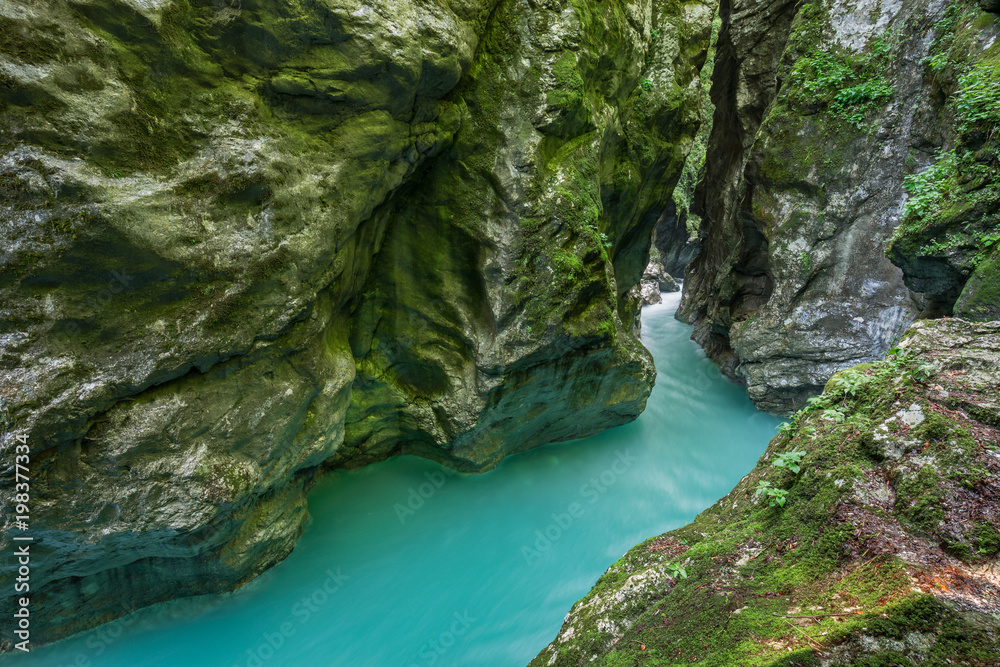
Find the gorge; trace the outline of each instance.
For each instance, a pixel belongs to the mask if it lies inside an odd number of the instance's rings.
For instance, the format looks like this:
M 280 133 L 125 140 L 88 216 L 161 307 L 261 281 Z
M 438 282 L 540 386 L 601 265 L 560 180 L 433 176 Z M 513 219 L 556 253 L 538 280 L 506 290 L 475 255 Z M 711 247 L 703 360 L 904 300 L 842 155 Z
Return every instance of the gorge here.
M 294 602 L 278 589 L 343 594 L 358 580 L 375 581 L 352 605 L 323 607 L 333 623 L 374 633 L 343 664 L 420 664 L 433 618 L 486 643 L 429 655 L 445 664 L 524 664 L 619 664 L 994 664 L 1000 591 L 993 569 L 1000 550 L 997 426 L 1000 212 L 1000 8 L 994 0 L 675 1 L 671 0 L 11 0 L 0 4 L 0 489 L 4 555 L 31 538 L 32 643 L 37 647 L 80 633 L 48 654 L 115 664 L 168 664 L 184 622 L 216 664 L 250 658 L 259 634 L 226 643 L 217 622 L 268 630 Z M 466 593 L 491 580 L 504 613 L 448 608 L 395 620 L 380 603 L 420 593 L 401 582 L 415 549 Z M 667 306 L 648 306 L 640 324 L 640 282 L 651 254 L 684 281 L 677 314 L 709 357 L 700 360 Z M 522 563 L 541 557 L 552 521 L 567 553 L 523 581 L 491 547 L 513 537 Z M 339 635 L 324 630 L 283 637 L 284 661 L 324 660 Z M 13 655 L 14 558 L 3 563 L 0 660 L 46 660 Z M 634 463 L 618 446 L 633 436 L 649 443 L 637 487 L 599 482 Z M 328 552 L 382 565 L 383 577 L 351 575 L 316 555 Z M 690 483 L 673 514 L 662 495 L 683 471 Z M 791 418 L 757 462 L 776 421 L 739 398 L 743 391 L 757 409 Z M 465 514 L 459 529 L 435 501 L 450 493 Z M 20 487 L 15 452 L 30 462 L 30 504 Z M 546 649 L 564 612 L 610 566 Z M 94 639 L 115 627 L 136 641 Z M 711 362 L 745 390 L 708 373 Z M 581 514 L 594 493 L 602 513 Z M 279 617 L 255 613 L 254 596 Z M 598 481 L 583 492 L 582 471 Z
M 526 664 L 558 628 L 568 607 L 589 588 L 596 577 L 635 542 L 665 529 L 679 527 L 730 488 L 755 462 L 779 420 L 754 410 L 739 387 L 727 381 L 689 338 L 691 329 L 672 318 L 680 295 L 671 295 L 666 304 L 645 308 L 646 342 L 662 374 L 639 420 L 584 441 L 548 446 L 507 460 L 485 475 L 457 473 L 422 459 L 403 457 L 354 471 L 339 471 L 324 477 L 308 496 L 311 521 L 290 557 L 233 595 L 182 601 L 147 610 L 11 662 L 49 667 L 75 664 L 79 655 L 91 665 L 173 665 L 183 661 L 194 664 L 252 667 L 254 655 L 271 664 L 329 665 L 331 655 L 345 665 Z M 455 614 L 470 623 L 457 637 L 440 640 L 456 620 Z

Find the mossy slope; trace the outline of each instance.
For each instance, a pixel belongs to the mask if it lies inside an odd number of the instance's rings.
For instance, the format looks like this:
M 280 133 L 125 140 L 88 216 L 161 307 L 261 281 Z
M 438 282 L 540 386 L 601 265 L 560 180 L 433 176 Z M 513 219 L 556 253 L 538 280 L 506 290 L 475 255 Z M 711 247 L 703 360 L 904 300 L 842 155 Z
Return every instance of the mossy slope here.
M 1000 406 L 995 395 L 1000 376 L 1000 325 L 952 321 L 918 321 L 888 359 L 836 374 L 819 400 L 803 411 L 772 441 L 757 467 L 727 495 L 688 525 L 638 545 L 610 568 L 588 595 L 574 606 L 555 641 L 540 653 L 532 665 L 857 665 L 956 664 L 984 666 L 1000 663 L 1000 579 L 997 574 L 1000 516 Z M 798 473 L 772 462 L 788 452 L 801 452 Z M 755 492 L 770 483 L 781 503 Z

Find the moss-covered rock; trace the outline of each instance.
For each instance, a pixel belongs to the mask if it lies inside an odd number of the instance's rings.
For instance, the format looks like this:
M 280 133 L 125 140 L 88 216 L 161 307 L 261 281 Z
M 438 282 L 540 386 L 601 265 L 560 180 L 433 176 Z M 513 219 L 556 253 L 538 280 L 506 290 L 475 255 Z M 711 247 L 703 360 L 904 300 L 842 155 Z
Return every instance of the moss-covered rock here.
M 34 642 L 49 641 L 162 599 L 232 589 L 288 555 L 306 517 L 305 493 L 323 467 L 358 466 L 400 453 L 420 454 L 466 470 L 488 470 L 506 455 L 551 441 L 581 437 L 636 418 L 653 384 L 653 364 L 632 331 L 636 304 L 627 296 L 646 266 L 651 229 L 671 194 L 698 123 L 699 89 L 695 82 L 704 60 L 713 11 L 705 3 L 676 0 L 621 2 L 454 0 L 439 2 L 137 0 L 19 1 L 0 6 L 0 263 L 0 398 L 7 441 L 22 432 L 31 441 L 34 535 L 52 547 L 33 565 Z M 2 472 L 4 499 L 13 493 L 13 470 Z
M 702 252 L 692 265 L 679 315 L 696 326 L 695 337 L 730 376 L 747 384 L 749 397 L 762 409 L 787 414 L 799 408 L 839 369 L 881 357 L 915 316 L 948 314 L 975 266 L 986 259 L 995 240 L 993 121 L 996 107 L 993 63 L 998 25 L 970 0 L 923 3 L 845 2 L 827 0 L 802 4 L 779 3 L 745 13 L 740 2 L 725 3 L 713 87 L 716 130 L 709 139 L 707 174 L 694 197 L 694 211 L 702 217 Z M 935 163 L 935 149 L 950 150 L 959 136 L 969 149 L 947 154 Z
M 557 637 L 531 665 L 789 665 L 999 664 L 1000 655 L 1000 580 L 996 577 L 1000 486 L 996 385 L 1000 379 L 1000 325 L 940 320 L 917 322 L 887 359 L 836 374 L 824 393 L 775 437 L 757 466 L 735 489 L 688 525 L 642 543 L 609 568 L 590 593 L 573 607 Z
M 913 289 L 931 295 L 939 312 L 980 320 L 996 319 L 1000 306 L 1000 295 L 991 287 L 997 266 L 994 257 L 1000 242 L 1000 169 L 997 162 L 1000 143 L 996 136 L 1000 123 L 1000 21 L 982 11 L 975 3 L 955 0 L 947 5 L 934 27 L 934 39 L 923 63 L 933 98 L 939 100 L 936 120 L 941 124 L 934 139 L 935 156 L 905 178 L 904 186 L 908 194 L 902 222 L 895 231 L 886 252 L 890 259 L 903 269 L 905 282 Z

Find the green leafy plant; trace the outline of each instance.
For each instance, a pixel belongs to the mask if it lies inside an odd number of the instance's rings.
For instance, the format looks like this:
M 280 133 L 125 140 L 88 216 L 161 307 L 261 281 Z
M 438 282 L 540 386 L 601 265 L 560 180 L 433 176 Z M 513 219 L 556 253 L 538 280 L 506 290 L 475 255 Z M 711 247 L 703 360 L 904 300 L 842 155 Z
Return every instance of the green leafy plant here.
M 937 373 L 938 369 L 937 365 L 931 362 L 923 362 L 914 365 L 910 372 L 910 376 L 915 380 L 919 382 L 926 382 L 932 378 Z
M 641 80 L 640 86 L 643 90 L 648 92 L 653 90 L 655 86 L 651 80 L 647 78 Z
M 953 178 L 957 173 L 957 166 L 954 149 L 939 154 L 937 160 L 923 171 L 905 176 L 903 186 L 909 196 L 904 207 L 904 217 L 920 220 L 935 212 L 950 192 Z
M 800 263 L 803 271 L 807 271 L 811 268 L 812 264 L 812 259 L 810 255 L 807 251 L 804 250 L 800 252 Z
M 839 423 L 844 421 L 846 417 L 846 412 L 841 408 L 837 407 L 833 407 L 825 410 L 822 415 L 823 418 Z
M 790 433 L 794 428 L 794 423 L 786 421 L 779 424 L 775 427 L 779 434 L 785 435 Z
M 870 378 L 860 373 L 854 372 L 843 374 L 835 379 L 833 383 L 837 391 L 843 393 L 845 397 L 848 395 L 856 397 L 860 389 L 869 382 Z
M 897 367 L 901 363 L 906 361 L 913 357 L 914 353 L 910 350 L 898 347 L 892 347 L 886 354 L 886 360 L 894 362 Z
M 774 507 L 776 506 L 783 507 L 787 500 L 788 491 L 783 489 L 776 488 L 769 482 L 762 480 L 755 491 L 755 495 L 760 496 L 765 496 L 769 502 L 769 506 Z
M 780 468 L 786 468 L 797 475 L 802 468 L 798 465 L 808 452 L 804 451 L 792 451 L 780 454 L 772 460 L 772 466 Z
M 870 44 L 867 53 L 857 56 L 841 49 L 816 51 L 799 59 L 793 68 L 791 79 L 802 90 L 802 99 L 805 103 L 815 105 L 826 105 L 833 114 L 842 118 L 861 130 L 865 125 L 866 113 L 893 96 L 893 88 L 886 75 L 894 61 L 893 51 L 902 39 L 900 31 L 889 31 L 882 34 Z
M 671 563 L 666 565 L 670 573 L 670 576 L 675 579 L 686 578 L 688 577 L 686 570 L 681 564 Z
M 827 403 L 827 398 L 822 395 L 814 396 L 807 399 L 807 406 L 803 411 L 810 411 L 816 409 L 818 409 Z
M 959 90 L 953 100 L 957 124 L 960 131 L 966 133 L 974 129 L 985 131 L 1000 124 L 1000 79 L 994 65 L 981 62 L 959 78 Z

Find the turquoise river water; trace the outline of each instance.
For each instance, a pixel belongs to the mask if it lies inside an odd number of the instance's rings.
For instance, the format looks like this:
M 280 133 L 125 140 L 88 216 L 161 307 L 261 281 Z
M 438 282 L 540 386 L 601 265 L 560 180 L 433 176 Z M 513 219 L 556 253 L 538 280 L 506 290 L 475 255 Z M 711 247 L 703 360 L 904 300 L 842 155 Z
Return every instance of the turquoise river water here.
M 337 472 L 323 478 L 309 495 L 311 520 L 293 554 L 254 582 L 233 594 L 178 601 L 146 609 L 55 645 L 2 660 L 14 667 L 155 667 L 372 666 L 376 667 L 523 666 L 554 638 L 568 609 L 590 589 L 602 572 L 638 541 L 684 524 L 729 491 L 761 455 L 779 420 L 753 409 L 742 388 L 726 380 L 689 338 L 691 328 L 673 319 L 679 295 L 643 309 L 643 341 L 655 358 L 659 376 L 645 412 L 635 422 L 588 439 L 551 445 L 506 459 L 497 469 L 483 475 L 457 474 L 423 458 L 401 457 L 357 471 Z

